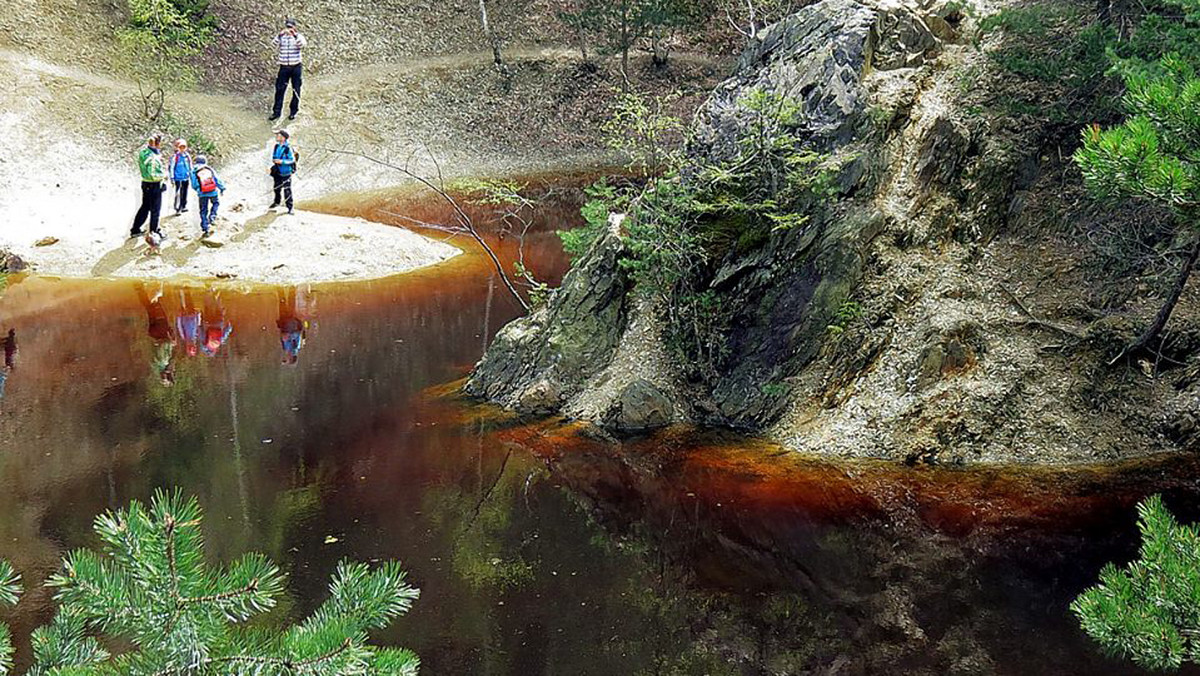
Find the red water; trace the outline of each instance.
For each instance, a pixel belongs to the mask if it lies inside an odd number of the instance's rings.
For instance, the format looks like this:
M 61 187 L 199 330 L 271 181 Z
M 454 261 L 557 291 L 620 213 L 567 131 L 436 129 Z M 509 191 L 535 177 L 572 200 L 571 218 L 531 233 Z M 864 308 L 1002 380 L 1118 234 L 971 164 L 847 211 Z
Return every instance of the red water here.
M 200 285 L 185 289 L 121 282 L 19 281 L 0 295 L 0 334 L 14 329 L 0 408 L 0 557 L 12 559 L 28 581 L 41 579 L 68 548 L 93 544 L 92 516 L 168 485 L 197 494 L 207 511 L 208 539 L 217 557 L 258 549 L 282 563 L 292 577 L 286 612 L 300 614 L 318 604 L 338 558 L 400 558 L 423 593 L 413 612 L 380 638 L 418 651 L 430 674 L 839 673 L 1133 673 L 1127 665 L 1103 658 L 1078 630 L 1065 607 L 1107 560 L 1126 560 L 1136 549 L 1132 504 L 1159 490 L 1184 518 L 1200 516 L 1196 460 L 1176 458 L 1071 470 L 913 468 L 874 462 L 843 463 L 796 457 L 764 444 L 717 432 L 681 430 L 622 444 L 602 443 L 556 423 L 520 423 L 454 396 L 447 384 L 464 376 L 497 329 L 518 313 L 483 256 L 473 251 L 440 267 L 374 283 L 249 291 Z M 552 230 L 577 224 L 578 180 L 559 181 L 526 236 L 526 259 L 539 277 L 557 283 L 566 263 Z M 398 221 L 397 213 L 431 222 L 448 218 L 444 208 L 415 197 L 380 195 L 326 205 L 330 211 Z M 45 592 L 34 589 L 10 617 L 25 660 L 29 632 L 50 613 Z M 516 256 L 517 238 L 492 239 L 507 262 Z M 199 342 L 188 348 L 186 317 L 199 312 Z

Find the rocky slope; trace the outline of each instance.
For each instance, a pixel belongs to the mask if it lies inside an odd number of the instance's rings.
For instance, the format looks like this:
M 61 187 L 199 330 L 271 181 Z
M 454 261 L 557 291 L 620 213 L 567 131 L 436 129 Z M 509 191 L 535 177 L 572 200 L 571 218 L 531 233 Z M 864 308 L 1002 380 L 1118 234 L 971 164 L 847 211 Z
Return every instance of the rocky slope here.
M 1154 304 L 1154 293 L 1143 293 L 1134 306 L 1098 312 L 1094 290 L 1106 279 L 1089 246 L 1065 231 L 1030 226 L 1052 212 L 1069 221 L 1084 208 L 1064 186 L 1074 179 L 1046 146 L 1046 126 L 977 113 L 978 102 L 1002 77 L 987 58 L 996 37 L 972 45 L 972 19 L 990 8 L 848 0 L 822 0 L 768 30 L 745 52 L 734 75 L 716 89 L 695 119 L 690 156 L 698 160 L 727 157 L 750 128 L 743 95 L 757 88 L 803 103 L 797 134 L 804 147 L 829 154 L 835 164 L 837 197 L 808 226 L 783 231 L 726 255 L 708 281 L 726 319 L 716 377 L 700 381 L 686 377 L 678 356 L 665 349 L 654 305 L 627 280 L 615 261 L 626 254 L 619 231 L 606 236 L 571 272 L 550 305 L 504 329 L 466 386 L 467 392 L 525 413 L 562 413 L 619 433 L 683 421 L 727 425 L 762 432 L 794 449 L 850 457 L 884 457 L 916 462 L 1080 462 L 1107 460 L 1194 446 L 1198 405 L 1195 294 L 1176 315 L 1176 351 L 1168 363 L 1107 366 L 1106 362 Z

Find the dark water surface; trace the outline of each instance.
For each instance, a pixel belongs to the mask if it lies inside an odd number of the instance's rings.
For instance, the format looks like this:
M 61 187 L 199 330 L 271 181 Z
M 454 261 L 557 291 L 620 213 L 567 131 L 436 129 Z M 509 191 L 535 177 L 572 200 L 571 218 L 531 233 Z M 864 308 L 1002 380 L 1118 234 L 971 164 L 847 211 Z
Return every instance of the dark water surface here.
M 95 514 L 174 485 L 199 496 L 211 551 L 222 560 L 255 549 L 280 562 L 291 577 L 284 613 L 301 615 L 319 603 L 338 559 L 400 559 L 423 594 L 411 613 L 379 639 L 417 650 L 428 674 L 1104 674 L 1137 673 L 1121 662 L 1100 657 L 1065 609 L 1106 560 L 1127 560 L 1136 550 L 1132 504 L 1156 489 L 1186 518 L 1200 517 L 1195 461 L 1146 461 L 1117 470 L 967 472 L 801 460 L 732 436 L 679 432 L 613 446 L 549 425 L 520 425 L 443 394 L 479 357 L 491 335 L 518 312 L 481 258 L 470 254 L 432 270 L 373 283 L 255 291 L 116 282 L 19 281 L 0 295 L 0 330 L 13 329 L 0 411 L 0 550 L 30 580 L 42 580 L 68 548 L 95 544 L 90 525 Z M 526 239 L 528 261 L 539 275 L 555 283 L 566 265 L 551 228 L 574 223 L 578 197 L 566 190 L 546 208 Z M 445 214 L 410 200 L 380 196 L 325 208 L 388 221 L 394 212 L 433 222 Z M 51 613 L 46 593 L 35 588 L 9 616 L 26 660 L 29 630 Z M 497 243 L 511 260 L 515 236 Z

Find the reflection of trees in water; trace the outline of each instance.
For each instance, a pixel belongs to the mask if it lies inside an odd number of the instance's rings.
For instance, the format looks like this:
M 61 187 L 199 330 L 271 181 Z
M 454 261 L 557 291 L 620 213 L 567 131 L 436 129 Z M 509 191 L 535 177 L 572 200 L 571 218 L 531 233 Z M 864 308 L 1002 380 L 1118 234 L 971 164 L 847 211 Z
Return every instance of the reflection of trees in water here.
M 624 638 L 609 649 L 622 653 L 649 650 L 647 674 L 723 674 L 859 673 L 863 674 L 1136 673 L 1108 663 L 1083 640 L 1065 609 L 1074 591 L 1069 575 L 1085 552 L 1106 546 L 1083 534 L 999 531 L 977 532 L 966 540 L 933 532 L 916 514 L 897 512 L 878 518 L 814 518 L 804 511 L 737 500 L 729 485 L 757 481 L 728 468 L 688 473 L 674 455 L 615 446 L 596 451 L 564 451 L 549 459 L 550 477 L 593 522 L 593 546 L 627 566 L 620 586 L 608 599 L 631 619 L 655 627 L 642 638 Z
M 445 484 L 429 489 L 422 501 L 422 509 L 448 542 L 454 572 L 476 590 L 501 591 L 533 580 L 535 562 L 528 559 L 528 539 L 509 537 L 520 530 L 513 523 L 525 484 L 541 471 L 527 475 L 509 464 L 512 450 L 500 456 L 498 466 L 486 468 L 480 453 L 477 472 L 471 472 L 456 484 Z
M 618 525 L 602 515 L 608 510 L 568 488 L 565 492 L 594 530 L 591 544 L 601 554 L 620 561 L 625 574 L 609 600 L 623 613 L 653 630 L 643 635 L 629 635 L 613 641 L 603 648 L 613 655 L 641 655 L 639 676 L 806 673 L 843 645 L 828 618 L 812 608 L 802 594 L 777 591 L 762 591 L 748 595 L 705 586 L 690 563 L 689 544 L 698 544 L 686 523 L 681 522 L 668 533 L 654 533 L 654 527 L 639 521 Z

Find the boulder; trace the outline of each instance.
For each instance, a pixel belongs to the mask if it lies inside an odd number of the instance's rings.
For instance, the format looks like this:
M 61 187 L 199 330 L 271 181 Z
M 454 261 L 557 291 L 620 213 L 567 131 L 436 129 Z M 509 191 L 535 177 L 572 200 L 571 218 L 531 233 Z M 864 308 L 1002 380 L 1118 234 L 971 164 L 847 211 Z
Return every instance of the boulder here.
M 970 132 L 961 124 L 946 116 L 939 116 L 924 133 L 920 142 L 915 168 L 918 182 L 922 189 L 926 189 L 934 185 L 948 187 L 955 183 L 960 177 L 965 158 L 970 148 Z
M 917 390 L 923 390 L 944 379 L 968 371 L 977 364 L 986 351 L 986 346 L 979 326 L 968 322 L 964 322 L 940 334 L 936 335 L 923 351 L 916 366 L 915 385 Z
M 941 45 L 938 38 L 922 18 L 904 9 L 897 8 L 889 11 L 880 12 L 874 30 L 875 43 L 870 62 L 874 68 L 882 71 L 919 66 L 925 63 L 926 59 L 936 53 Z
M 621 432 L 638 432 L 668 426 L 674 419 L 674 405 L 670 398 L 659 388 L 645 379 L 636 379 L 624 387 L 605 416 L 605 426 L 612 431 Z
M 0 272 L 7 273 L 16 273 L 25 270 L 28 266 L 24 260 L 15 254 L 4 250 L 0 250 Z

